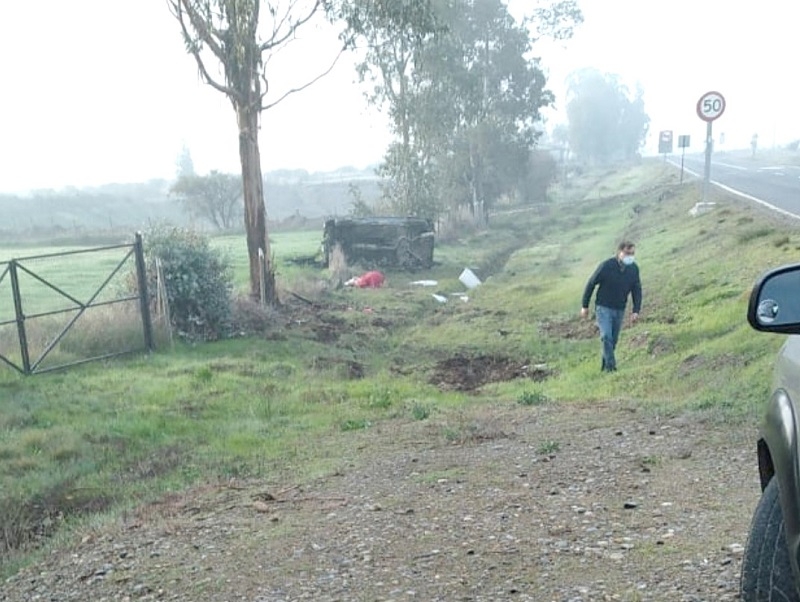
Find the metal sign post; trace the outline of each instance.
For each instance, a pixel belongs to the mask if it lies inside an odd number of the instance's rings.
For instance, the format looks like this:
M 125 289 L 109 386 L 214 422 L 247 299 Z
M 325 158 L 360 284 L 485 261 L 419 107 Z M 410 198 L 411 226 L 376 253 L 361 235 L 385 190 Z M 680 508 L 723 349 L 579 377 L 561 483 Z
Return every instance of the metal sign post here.
M 712 122 L 708 121 L 706 125 L 705 154 L 704 177 L 702 202 L 707 202 L 708 191 L 710 183 L 711 163 L 711 157 L 713 150 Z
M 711 162 L 711 156 L 713 147 L 712 126 L 712 122 L 723 114 L 726 104 L 724 97 L 718 92 L 711 91 L 706 93 L 698 100 L 696 108 L 698 116 L 707 123 L 706 135 L 705 166 L 703 193 L 702 202 L 706 202 L 708 190 L 710 182 Z
M 678 139 L 678 146 L 682 149 L 681 160 L 681 169 L 680 184 L 683 184 L 684 172 L 684 166 L 685 150 L 690 144 L 690 135 L 680 135 Z

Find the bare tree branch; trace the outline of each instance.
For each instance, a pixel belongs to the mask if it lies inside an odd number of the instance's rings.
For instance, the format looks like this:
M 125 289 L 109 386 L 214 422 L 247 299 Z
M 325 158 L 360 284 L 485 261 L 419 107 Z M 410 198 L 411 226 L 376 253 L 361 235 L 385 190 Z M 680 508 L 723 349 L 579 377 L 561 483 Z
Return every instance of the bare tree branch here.
M 289 90 L 273 102 L 265 105 L 262 103 L 261 110 L 266 110 L 275 106 L 290 95 L 301 91 L 309 87 L 332 71 L 339 59 L 345 51 L 345 47 L 341 47 L 339 51 L 334 59 L 327 69 L 303 85 Z M 265 95 L 266 95 L 266 90 L 262 95 L 262 102 Z
M 199 54 L 199 50 L 193 48 L 189 50 L 195 58 L 202 77 L 210 86 L 226 95 L 230 98 L 234 98 L 238 99 L 241 97 L 235 89 L 219 83 L 212 78 L 208 72 Z
M 293 3 L 288 7 L 285 15 L 278 22 L 276 16 L 276 25 L 273 29 L 273 36 L 268 40 L 259 46 L 262 53 L 265 51 L 281 45 L 294 36 L 297 29 L 310 20 L 317 12 L 322 5 L 322 0 L 315 0 L 307 15 L 290 24 L 288 30 L 279 37 L 277 37 L 284 23 L 289 22 L 289 14 L 296 3 Z
M 282 16 L 278 17 L 278 12 L 277 8 L 273 8 L 271 2 L 268 6 L 272 17 L 272 31 L 269 39 L 270 41 L 275 40 L 279 33 L 284 27 L 285 23 L 290 22 L 290 14 L 295 2 L 291 2 Z M 260 51 L 267 49 L 262 46 Z

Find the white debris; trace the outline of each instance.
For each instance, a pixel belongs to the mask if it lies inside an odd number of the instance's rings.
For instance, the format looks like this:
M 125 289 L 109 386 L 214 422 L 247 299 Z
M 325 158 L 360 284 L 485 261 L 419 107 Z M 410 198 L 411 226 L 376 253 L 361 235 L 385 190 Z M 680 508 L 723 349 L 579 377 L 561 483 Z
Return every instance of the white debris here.
M 480 285 L 481 283 L 480 279 L 469 268 L 465 268 L 459 277 L 460 282 L 469 289 L 472 289 Z
M 712 202 L 697 202 L 693 208 L 689 210 L 689 215 L 695 216 L 710 212 L 716 207 L 716 203 Z

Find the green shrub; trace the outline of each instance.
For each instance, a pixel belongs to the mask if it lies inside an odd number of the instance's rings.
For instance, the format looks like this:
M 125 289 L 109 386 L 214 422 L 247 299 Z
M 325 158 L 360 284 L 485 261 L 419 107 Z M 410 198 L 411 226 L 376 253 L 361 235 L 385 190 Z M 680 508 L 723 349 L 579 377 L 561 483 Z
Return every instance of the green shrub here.
M 218 251 L 211 248 L 207 237 L 192 230 L 182 228 L 157 226 L 144 235 L 144 246 L 149 293 L 158 306 L 165 290 L 171 326 L 178 337 L 189 340 L 215 340 L 226 336 L 231 332 L 232 314 L 232 271 L 228 261 Z M 160 265 L 163 286 L 159 287 L 158 265 Z
M 393 403 L 397 394 L 390 389 L 385 387 L 376 387 L 369 393 L 368 397 L 367 406 L 376 409 L 388 409 Z
M 738 242 L 741 244 L 745 244 L 762 237 L 770 236 L 774 231 L 773 227 L 768 226 L 757 228 L 740 233 L 738 237 Z
M 553 440 L 548 440 L 541 443 L 536 451 L 541 455 L 548 455 L 556 453 L 560 450 L 560 442 Z
M 546 394 L 540 391 L 525 391 L 518 397 L 518 403 L 522 405 L 535 406 L 546 404 L 550 401 Z
M 775 247 L 780 248 L 786 246 L 788 246 L 791 242 L 791 238 L 787 235 L 786 235 L 778 237 L 775 241 L 774 244 Z
M 428 419 L 431 413 L 431 408 L 426 405 L 418 403 L 414 403 L 411 409 L 411 414 L 414 419 L 419 421 Z
M 368 428 L 370 425 L 369 421 L 362 419 L 347 419 L 340 423 L 340 427 L 342 431 L 349 431 L 362 430 Z

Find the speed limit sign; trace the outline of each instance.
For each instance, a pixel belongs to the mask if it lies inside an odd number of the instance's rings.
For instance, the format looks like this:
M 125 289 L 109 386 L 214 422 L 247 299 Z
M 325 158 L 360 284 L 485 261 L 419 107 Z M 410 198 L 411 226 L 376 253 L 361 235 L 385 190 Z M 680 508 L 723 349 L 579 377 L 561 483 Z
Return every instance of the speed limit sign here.
M 706 122 L 710 122 L 721 116 L 725 110 L 726 104 L 724 97 L 718 92 L 711 91 L 704 94 L 697 102 L 697 113 L 700 118 Z

